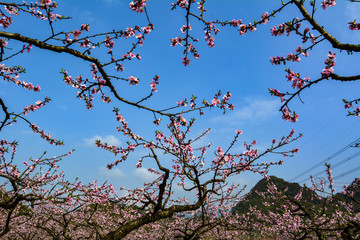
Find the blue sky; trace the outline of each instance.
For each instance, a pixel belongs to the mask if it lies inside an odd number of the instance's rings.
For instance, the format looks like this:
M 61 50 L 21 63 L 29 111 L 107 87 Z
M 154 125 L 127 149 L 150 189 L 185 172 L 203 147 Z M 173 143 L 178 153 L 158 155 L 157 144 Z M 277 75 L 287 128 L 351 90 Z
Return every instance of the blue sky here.
M 184 12 L 179 9 L 171 12 L 170 1 L 154 0 L 148 2 L 148 12 L 155 29 L 137 51 L 142 57 L 141 61 L 126 62 L 124 72 L 120 75 L 126 78 L 130 75 L 139 77 L 141 81 L 137 87 L 118 84 L 120 94 L 132 100 L 139 99 L 150 91 L 149 82 L 155 74 L 160 76 L 158 92 L 147 104 L 157 108 L 165 108 L 184 98 L 190 98 L 192 94 L 210 100 L 218 90 L 231 91 L 235 110 L 224 115 L 216 110 L 206 111 L 204 117 L 196 116 L 197 120 L 193 133 L 199 133 L 209 127 L 213 130 L 202 142 L 213 142 L 213 152 L 216 146 L 228 147 L 236 129 L 242 130 L 243 134 L 235 150 L 242 152 L 243 141 L 257 140 L 259 149 L 264 149 L 271 144 L 271 140 L 288 134 L 293 127 L 297 133 L 303 133 L 304 137 L 289 147 L 300 147 L 300 152 L 295 157 L 286 159 L 283 166 L 271 168 L 270 173 L 289 180 L 337 151 L 360 136 L 360 119 L 347 116 L 341 99 L 358 98 L 360 82 L 342 83 L 327 80 L 302 93 L 303 105 L 297 99 L 289 105 L 301 116 L 296 124 L 285 122 L 278 111 L 280 104 L 278 99 L 268 94 L 268 88 L 290 91 L 291 87 L 285 77 L 285 66 L 272 66 L 268 58 L 275 56 L 283 56 L 294 51 L 302 40 L 293 36 L 272 37 L 269 28 L 300 15 L 293 6 L 278 14 L 276 18 L 246 36 L 240 36 L 236 30 L 231 28 L 222 28 L 215 41 L 215 48 L 208 48 L 203 40 L 202 26 L 194 19 L 190 20 L 194 34 L 200 38 L 197 48 L 201 56 L 199 60 L 191 60 L 190 66 L 184 67 L 181 62 L 183 48 L 170 46 L 170 38 L 181 36 L 180 27 L 185 24 Z M 144 169 L 136 169 L 135 165 L 143 152 L 136 152 L 124 163 L 109 171 L 104 167 L 117 158 L 111 154 L 95 147 L 94 140 L 99 139 L 124 147 L 125 138 L 115 131 L 116 123 L 112 109 L 118 107 L 132 128 L 141 135 L 151 137 L 156 129 L 152 122 L 152 114 L 117 102 L 105 104 L 96 99 L 94 110 L 86 110 L 83 102 L 76 99 L 76 90 L 64 84 L 60 72 L 63 68 L 73 76 L 80 74 L 90 76 L 89 63 L 64 55 L 33 48 L 31 54 L 23 54 L 6 64 L 21 65 L 27 69 L 27 73 L 21 76 L 23 80 L 41 85 L 41 93 L 31 93 L 5 82 L 0 82 L 0 93 L 10 108 L 18 112 L 25 106 L 49 95 L 54 100 L 42 109 L 28 115 L 30 119 L 54 137 L 64 140 L 65 147 L 54 147 L 46 143 L 22 122 L 3 130 L 2 138 L 20 141 L 16 160 L 20 162 L 29 157 L 38 157 L 45 149 L 49 156 L 58 155 L 74 148 L 75 152 L 69 157 L 63 159 L 61 166 L 69 180 L 78 177 L 83 181 L 107 181 L 116 186 L 141 186 L 142 182 L 152 178 L 145 168 L 150 167 L 144 162 Z M 90 24 L 90 34 L 125 28 L 136 25 L 143 26 L 147 24 L 145 16 L 129 11 L 129 1 L 115 0 L 91 1 L 80 0 L 76 1 L 59 1 L 58 13 L 72 17 L 72 19 L 55 24 L 55 31 L 79 29 L 82 23 Z M 241 18 L 246 23 L 258 18 L 266 11 L 270 11 L 280 6 L 280 1 L 209 1 L 207 5 L 206 20 Z M 319 21 L 340 41 L 351 43 L 360 42 L 360 32 L 349 31 L 346 23 L 353 20 L 360 11 L 360 4 L 338 1 L 336 6 L 325 11 L 318 6 Z M 332 48 L 327 42 L 314 49 L 309 58 L 302 58 L 302 62 L 286 65 L 293 70 L 315 79 L 320 76 L 327 53 Z M 46 23 L 23 17 L 15 17 L 13 25 L 7 30 L 42 39 L 51 33 Z M 357 74 L 359 58 L 358 54 L 348 55 L 335 50 L 337 57 L 336 73 L 344 75 Z M 334 177 L 360 165 L 359 156 L 333 170 Z M 251 186 L 261 178 L 252 174 L 236 175 L 233 181 Z M 131 41 L 120 40 L 114 49 L 120 56 L 129 49 Z M 329 162 L 334 164 L 360 150 L 351 148 Z M 347 184 L 360 175 L 360 170 L 338 180 L 339 184 Z M 96 54 L 101 58 L 108 57 L 99 49 Z M 323 167 L 308 174 L 319 172 Z M 213 156 L 208 153 L 208 162 Z M 15 46 L 20 44 L 10 41 Z

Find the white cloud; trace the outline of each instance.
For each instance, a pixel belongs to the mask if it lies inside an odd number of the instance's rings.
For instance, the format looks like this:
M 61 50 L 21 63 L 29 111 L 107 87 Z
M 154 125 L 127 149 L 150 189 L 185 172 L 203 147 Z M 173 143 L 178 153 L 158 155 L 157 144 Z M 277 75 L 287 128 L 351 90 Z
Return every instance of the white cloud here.
M 119 139 L 112 135 L 107 135 L 104 137 L 98 136 L 100 135 L 96 135 L 90 138 L 84 138 L 83 140 L 86 146 L 93 147 L 95 147 L 95 142 L 96 140 L 100 140 L 103 143 L 108 143 L 106 144 L 111 145 L 120 146 L 121 144 L 121 143 Z
M 158 175 L 151 173 L 145 168 L 136 168 L 133 172 L 133 176 L 137 178 L 139 178 L 147 182 L 149 182 L 154 181 L 157 177 L 158 179 Z
M 102 177 L 104 177 L 108 179 L 117 180 L 126 176 L 120 169 L 116 168 L 114 168 L 110 170 L 104 167 L 100 167 L 98 170 L 98 175 Z
M 216 122 L 224 122 L 234 125 L 244 121 L 263 121 L 267 120 L 271 117 L 276 115 L 280 106 L 280 103 L 278 99 L 268 100 L 258 100 L 260 99 L 253 100 L 248 98 L 244 100 L 249 104 L 242 107 L 236 110 L 236 109 L 228 114 L 224 116 L 219 116 L 215 118 L 211 119 L 211 121 Z
M 31 134 L 35 133 L 31 130 L 22 130 L 21 132 L 20 130 L 21 134 Z
M 58 105 L 59 108 L 64 111 L 68 109 L 68 107 L 63 105 Z

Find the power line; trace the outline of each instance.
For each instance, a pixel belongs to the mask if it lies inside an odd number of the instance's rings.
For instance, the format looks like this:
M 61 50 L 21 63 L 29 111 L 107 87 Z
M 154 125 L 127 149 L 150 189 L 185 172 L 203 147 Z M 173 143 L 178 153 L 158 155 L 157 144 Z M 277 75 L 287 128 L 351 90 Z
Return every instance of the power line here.
M 359 170 L 360 170 L 360 166 L 359 166 L 355 168 L 345 172 L 341 174 L 334 177 L 333 176 L 333 180 L 340 178 L 341 178 L 350 174 Z
M 298 148 L 302 149 L 310 143 L 311 143 L 313 138 L 327 126 L 334 120 L 340 116 L 342 114 L 338 114 L 344 110 L 340 109 L 338 113 L 337 113 L 325 124 L 314 134 L 303 144 Z M 344 129 L 341 130 L 337 135 L 333 137 L 328 141 L 326 143 L 322 144 L 321 148 L 328 146 L 331 143 L 335 140 L 339 139 L 338 138 L 349 130 L 354 128 L 355 125 L 360 123 L 360 121 L 355 121 L 353 124 L 349 125 Z M 311 152 L 311 154 L 307 154 L 306 159 L 313 155 L 312 154 Z
M 300 174 L 290 180 L 291 181 L 293 181 L 302 176 L 308 173 L 318 167 L 324 165 L 324 164 L 337 156 L 342 153 L 349 148 L 356 145 L 356 144 L 360 142 L 360 138 L 358 138 L 344 147 L 327 158 L 326 158 Z
M 337 167 L 343 164 L 360 155 L 360 151 L 356 153 L 351 156 L 346 158 L 339 162 L 333 165 L 331 165 L 331 168 L 332 170 Z M 319 171 L 319 172 L 311 176 L 316 177 L 320 175 L 325 173 L 325 171 Z M 301 182 L 305 182 L 307 180 L 301 180 L 303 181 L 299 181 Z

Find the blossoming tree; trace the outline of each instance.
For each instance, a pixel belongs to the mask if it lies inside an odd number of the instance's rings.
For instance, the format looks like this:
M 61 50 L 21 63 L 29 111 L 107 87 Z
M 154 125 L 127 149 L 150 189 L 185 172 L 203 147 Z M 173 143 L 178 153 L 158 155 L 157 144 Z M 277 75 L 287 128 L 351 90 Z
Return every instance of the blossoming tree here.
M 192 140 L 189 134 L 196 121 L 187 117 L 194 112 L 205 113 L 206 109 L 217 108 L 223 111 L 235 109 L 230 101 L 231 93 L 216 93 L 213 98 L 199 103 L 194 95 L 189 101 L 183 100 L 169 107 L 161 106 L 154 108 L 147 104 L 156 92 L 160 77 L 155 72 L 150 84 L 150 94 L 145 94 L 136 102 L 122 96 L 118 82 L 132 86 L 139 85 L 139 78 L 132 75 L 124 77 L 122 73 L 127 62 L 142 57 L 134 50 L 143 45 L 154 28 L 146 9 L 147 0 L 132 1 L 129 6 L 131 10 L 145 15 L 148 22 L 146 26 L 138 26 L 92 34 L 90 24 L 72 26 L 72 30 L 56 30 L 56 23 L 70 19 L 55 12 L 58 4 L 51 0 L 41 0 L 37 2 L 0 2 L 2 7 L 0 25 L 3 29 L 0 33 L 0 47 L 1 75 L 5 81 L 30 91 L 39 92 L 41 88 L 19 79 L 26 71 L 20 66 L 7 65 L 34 48 L 49 52 L 64 53 L 74 58 L 83 60 L 89 64 L 89 72 L 73 77 L 70 69 L 62 69 L 61 73 L 64 83 L 78 90 L 77 98 L 84 101 L 87 109 L 92 109 L 95 96 L 99 96 L 104 103 L 114 104 L 114 118 L 120 125 L 115 129 L 128 140 L 125 146 L 116 146 L 97 140 L 97 146 L 114 154 L 119 159 L 107 165 L 109 169 L 124 162 L 139 148 L 148 151 L 133 167 L 141 168 L 144 161 L 151 161 L 157 167 L 147 169 L 158 178 L 134 189 L 121 188 L 125 194 L 117 194 L 112 185 L 84 184 L 77 180 L 70 182 L 59 169 L 58 162 L 72 152 L 56 157 L 46 157 L 46 153 L 35 159 L 31 158 L 20 167 L 16 159 L 17 141 L 4 139 L 0 141 L 0 175 L 2 182 L 0 193 L 1 237 L 33 239 L 47 238 L 64 239 L 92 238 L 96 239 L 173 238 L 194 239 L 224 236 L 228 238 L 238 237 L 255 227 L 244 217 L 235 217 L 230 214 L 230 209 L 240 198 L 241 190 L 235 185 L 228 184 L 229 177 L 246 172 L 252 172 L 266 176 L 270 165 L 281 165 L 283 161 L 258 162 L 259 158 L 272 153 L 281 153 L 283 157 L 295 153 L 299 149 L 281 150 L 283 146 L 297 139 L 293 131 L 279 140 L 274 139 L 268 148 L 261 152 L 255 148 L 256 142 L 244 143 L 244 150 L 239 152 L 233 149 L 242 132 L 236 129 L 233 140 L 227 148 L 217 147 L 213 158 L 205 155 L 211 145 L 197 146 L 193 145 L 209 133 L 208 129 Z M 291 4 L 295 4 L 304 17 L 271 29 L 274 36 L 294 32 L 312 43 L 308 48 L 297 47 L 295 54 L 290 54 L 286 57 L 275 57 L 270 60 L 275 64 L 299 60 L 299 54 L 307 55 L 312 48 L 323 40 L 331 42 L 335 48 L 357 53 L 359 45 L 340 44 L 313 19 L 315 7 L 311 15 L 305 10 L 304 1 L 291 0 L 270 14 L 265 12 L 255 24 L 243 24 L 242 20 L 210 21 L 205 20 L 205 0 L 198 1 L 198 13 L 193 12 L 195 1 L 178 0 L 171 5 L 173 9 L 184 9 L 186 22 L 180 29 L 184 36 L 172 38 L 170 44 L 174 46 L 181 45 L 184 49 L 182 63 L 188 67 L 191 57 L 199 60 L 200 54 L 195 47 L 198 40 L 190 34 L 192 17 L 204 24 L 205 40 L 208 47 L 215 47 L 213 34 L 220 32 L 218 26 L 230 26 L 238 29 L 241 35 L 255 30 L 259 24 L 265 24 L 278 13 Z M 333 72 L 336 55 L 330 51 L 319 79 L 312 82 L 288 69 L 288 79 L 298 91 L 294 93 L 282 93 L 274 89 L 270 90 L 272 94 L 281 98 L 283 102 L 282 110 L 284 119 L 295 122 L 298 116 L 289 110 L 288 103 L 303 90 L 318 82 L 329 78 L 343 81 L 358 80 L 358 76 L 342 77 Z M 2 113 L 0 131 L 23 120 L 33 131 L 50 144 L 63 146 L 63 142 L 54 138 L 28 119 L 27 114 L 43 107 L 52 100 L 48 97 L 23 108 L 22 112 L 15 112 L 9 108 L 5 98 L 0 97 Z M 131 125 L 125 119 L 126 113 L 121 112 L 117 105 L 125 104 L 152 113 L 155 118 L 147 120 L 153 122 L 156 129 L 153 139 L 132 130 Z M 42 41 L 31 35 L 12 32 L 11 28 L 19 14 L 48 23 L 48 36 Z M 116 42 L 121 39 L 132 41 L 132 47 L 126 51 L 116 49 Z M 300 31 L 301 23 L 307 21 L 320 35 L 315 37 L 308 28 Z M 186 194 L 180 197 L 174 195 L 175 186 L 180 186 Z M 333 5 L 336 1 L 323 1 L 323 9 Z M 350 24 L 351 29 L 357 30 L 358 26 L 355 21 Z M 346 101 L 348 108 L 358 100 Z M 195 200 L 188 200 L 187 194 L 194 194 Z M 358 107 L 350 114 L 358 116 Z M 105 51 L 105 57 L 95 53 Z M 163 159 L 168 155 L 172 162 Z M 315 1 L 311 1 L 311 6 L 315 6 Z
M 239 193 L 236 186 L 227 186 L 227 177 L 246 171 L 265 174 L 270 166 L 283 162 L 257 163 L 259 158 L 295 140 L 294 131 L 279 141 L 274 140 L 271 146 L 261 154 L 254 147 L 255 141 L 251 144 L 245 144 L 245 152 L 230 153 L 242 131 L 236 131 L 233 141 L 227 149 L 217 148 L 215 156 L 211 161 L 205 160 L 205 155 L 208 145 L 194 149 L 193 144 L 207 134 L 209 129 L 192 141 L 187 136 L 195 120 L 188 120 L 183 116 L 196 110 L 203 114 L 206 108 L 232 109 L 235 107 L 229 102 L 231 95 L 228 91 L 224 96 L 218 91 L 210 102 L 205 100 L 200 105 L 193 96 L 189 103 L 190 107 L 186 108 L 186 99 L 165 110 L 153 109 L 144 104 L 157 90 L 159 76 L 155 75 L 150 84 L 151 92 L 139 101 L 134 102 L 122 97 L 112 82 L 121 80 L 130 85 L 136 85 L 140 82 L 136 76 L 122 77 L 125 62 L 134 58 L 141 59 L 140 55 L 134 53 L 135 48 L 142 45 L 154 27 L 148 16 L 148 25 L 143 27 L 129 27 L 124 30 L 114 30 L 109 32 L 90 34 L 90 27 L 87 23 L 70 31 L 55 31 L 57 21 L 69 19 L 55 12 L 58 4 L 52 1 L 41 1 L 34 3 L 0 3 L 3 7 L 1 25 L 5 31 L 0 31 L 1 45 L 2 76 L 4 80 L 17 85 L 27 90 L 38 92 L 41 88 L 30 83 L 20 80 L 20 75 L 26 71 L 21 66 L 11 67 L 6 65 L 7 61 L 21 57 L 24 52 L 30 52 L 33 47 L 46 51 L 65 53 L 88 62 L 90 66 L 91 78 L 80 76 L 72 77 L 68 70 L 61 70 L 64 82 L 78 90 L 77 98 L 84 101 L 87 109 L 92 109 L 94 97 L 98 94 L 103 102 L 108 103 L 115 101 L 153 112 L 155 125 L 161 125 L 159 116 L 166 118 L 167 130 L 156 131 L 154 140 L 145 138 L 131 130 L 130 126 L 118 109 L 114 108 L 115 118 L 121 125 L 116 129 L 128 138 L 127 147 L 114 146 L 98 140 L 95 145 L 121 157 L 108 165 L 109 170 L 127 159 L 130 154 L 138 148 L 148 149 L 148 154 L 139 160 L 135 167 L 141 167 L 144 160 L 152 159 L 158 168 L 147 170 L 158 176 L 154 181 L 145 183 L 144 188 L 122 189 L 128 193 L 119 197 L 111 185 L 83 184 L 77 180 L 70 182 L 65 179 L 63 171 L 59 172 L 57 163 L 71 152 L 61 156 L 48 158 L 45 153 L 38 158 L 23 162 L 25 169 L 18 166 L 15 155 L 17 143 L 1 140 L 1 176 L 4 180 L 1 190 L 1 235 L 16 238 L 48 237 L 59 238 L 99 238 L 118 239 L 133 234 L 141 234 L 142 229 L 155 228 L 160 221 L 176 217 L 169 222 L 187 224 L 192 220 L 196 229 L 180 230 L 178 234 L 186 236 L 197 236 L 211 226 L 216 226 L 215 216 L 220 209 L 228 215 L 229 210 Z M 26 118 L 28 114 L 45 106 L 52 100 L 48 97 L 25 107 L 22 112 L 16 113 L 7 106 L 6 99 L 1 98 L 3 117 L 0 130 L 14 124 L 20 120 L 28 124 L 32 131 L 51 144 L 63 145 L 62 141 L 57 140 Z M 39 40 L 35 37 L 11 32 L 11 26 L 18 15 L 26 15 L 48 22 L 49 36 L 44 40 Z M 132 48 L 119 56 L 118 52 L 114 50 L 116 41 L 121 38 L 133 40 Z M 195 193 L 195 201 L 189 201 L 186 196 L 179 198 L 174 196 L 173 189 L 175 184 L 181 186 L 184 191 Z M 130 8 L 138 12 L 146 11 L 144 2 L 130 3 Z M 106 49 L 108 58 L 101 59 L 93 56 L 97 48 Z M 165 163 L 161 154 L 171 155 L 172 165 Z M 180 213 L 185 214 L 193 214 L 194 220 L 176 216 Z M 19 50 L 10 45 L 19 42 L 24 44 Z M 203 220 L 197 223 L 197 214 L 201 214 Z M 295 152 L 295 149 L 283 153 Z

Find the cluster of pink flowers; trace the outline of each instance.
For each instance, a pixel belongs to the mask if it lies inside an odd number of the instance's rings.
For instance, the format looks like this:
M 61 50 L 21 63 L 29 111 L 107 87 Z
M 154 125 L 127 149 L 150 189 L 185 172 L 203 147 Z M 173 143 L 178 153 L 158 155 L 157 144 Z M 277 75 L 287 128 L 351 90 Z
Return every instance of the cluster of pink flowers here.
M 311 54 L 309 53 L 305 50 L 303 50 L 301 45 L 299 45 L 295 50 L 296 53 L 300 53 L 306 57 L 307 57 Z
M 196 107 L 196 101 L 195 103 L 196 96 L 193 95 L 190 100 L 190 108 L 193 109 Z
M 353 111 L 352 115 L 355 115 L 353 116 L 359 117 L 360 115 L 360 107 L 358 107 Z
M 287 77 L 285 78 L 289 79 L 287 80 L 292 82 L 292 86 L 295 90 L 295 88 L 300 89 L 305 85 L 305 83 L 309 81 L 310 79 L 309 77 L 301 78 L 299 73 L 296 73 L 290 70 L 290 68 L 289 68 L 285 71 L 289 74 L 285 76 Z
M 205 31 L 205 36 L 204 38 L 206 42 L 209 47 L 215 47 L 215 42 L 214 44 L 215 38 L 211 35 L 211 31 Z
M 198 10 L 201 12 L 206 12 L 207 11 L 204 6 L 204 5 L 206 1 L 207 0 L 203 0 L 199 2 L 198 3 L 199 7 L 198 5 Z
M 307 35 L 306 37 L 306 35 L 310 30 L 310 28 L 305 28 L 303 33 L 302 42 L 303 43 L 307 42 L 308 39 L 311 39 L 312 44 L 315 44 L 316 38 L 311 32 L 308 37 Z
M 287 54 L 287 59 L 286 57 L 287 61 L 297 62 L 300 62 L 301 58 L 297 55 L 296 55 L 293 53 L 289 54 Z
M 86 32 L 90 31 L 90 27 L 89 24 L 81 24 L 81 31 L 88 31 Z
M 291 62 L 300 62 L 301 58 L 298 55 L 300 54 L 289 53 L 291 54 L 287 54 L 286 58 L 284 57 L 280 57 L 278 56 L 274 57 L 270 57 L 270 61 L 272 64 L 279 65 L 282 63 L 285 65 L 286 63 L 286 61 Z M 310 55 L 306 52 L 302 52 L 301 47 L 300 45 L 295 51 L 296 52 L 301 53 L 306 56 Z
M 6 47 L 8 43 L 7 43 L 6 39 L 2 38 L 0 40 L 0 46 L 1 48 Z
M 329 7 L 335 6 L 336 4 L 336 0 L 323 0 L 323 3 L 322 1 L 321 5 L 324 10 L 328 8 Z
M 270 20 L 268 12 L 265 12 L 261 17 L 261 21 L 263 24 L 267 24 L 268 20 L 269 22 Z
M 205 37 L 204 38 L 206 42 L 209 47 L 215 47 L 215 42 L 214 44 L 215 39 L 211 34 L 212 30 L 213 31 L 215 35 L 220 31 L 219 29 L 215 27 L 215 25 L 211 22 L 209 22 L 206 26 L 204 33 L 205 33 Z
M 13 21 L 12 20 L 11 16 L 3 16 L 0 20 L 0 26 L 1 26 L 5 29 L 11 25 Z
M 35 133 L 39 133 L 41 138 L 50 143 L 51 144 L 60 145 L 64 145 L 63 141 L 57 140 L 53 138 L 52 138 L 50 134 L 44 132 L 44 130 L 40 130 L 40 128 L 35 124 L 31 124 L 30 127 L 33 131 Z
M 177 0 L 177 1 L 176 3 L 172 3 L 172 6 L 178 6 L 182 8 L 186 8 L 189 3 L 188 4 L 188 0 Z M 192 1 L 194 0 L 189 0 Z
M 133 76 L 129 76 L 128 80 L 130 83 L 130 85 L 137 85 L 139 83 L 139 79 Z
M 25 49 L 26 51 L 27 49 L 27 51 L 29 54 L 32 48 L 32 44 L 27 44 L 29 45 L 23 45 L 23 49 L 19 51 L 21 52 L 19 53 L 23 53 Z
M 282 111 L 283 114 L 282 117 L 284 120 L 292 122 L 297 122 L 299 117 L 298 114 L 294 113 L 296 112 L 291 113 L 288 108 L 284 107 Z
M 143 13 L 144 11 L 144 9 L 146 5 L 146 2 L 149 0 L 135 0 L 135 2 L 130 2 L 129 7 L 132 10 L 138 13 Z
M 356 20 L 352 21 L 348 23 L 349 25 L 349 29 L 352 30 L 360 30 L 360 23 L 356 23 Z
M 276 27 L 274 26 L 270 29 L 272 36 L 276 36 L 285 35 L 287 32 L 288 36 L 292 30 L 288 26 L 286 23 L 281 23 L 283 24 L 280 24 Z
M 223 110 L 225 111 L 226 109 L 233 110 L 235 106 L 227 101 L 230 99 L 231 95 L 230 91 L 229 91 L 220 99 L 221 95 L 221 91 L 219 91 L 214 97 L 212 100 L 212 104 L 210 105 L 218 107 Z M 205 102 L 205 104 L 210 104 L 207 102 Z
M 188 100 L 184 99 L 179 102 L 177 102 L 177 105 L 183 107 L 185 107 L 187 102 L 187 101 Z
M 354 106 L 350 103 L 346 103 L 345 106 L 346 110 L 348 108 L 350 108 Z
M 128 38 L 136 35 L 136 31 L 137 31 L 141 30 L 137 27 L 133 28 L 131 27 L 127 27 L 126 31 L 124 31 L 122 35 L 127 39 Z
M 9 5 L 4 7 L 7 12 L 12 15 L 18 15 L 19 11 L 23 12 L 28 13 L 42 20 L 48 20 L 51 22 L 55 21 L 58 19 L 63 19 L 68 18 L 55 13 L 54 15 L 53 10 L 57 7 L 57 3 L 50 0 L 40 0 L 39 2 L 35 2 L 35 3 L 32 2 L 28 3 L 24 0 L 21 5 L 11 6 Z M 2 28 L 7 28 L 12 22 L 11 16 L 5 16 L 5 14 L 1 13 L 0 16 L 3 19 L 0 19 L 0 25 L 4 27 Z
M 18 15 L 18 11 L 15 7 L 8 5 L 10 6 L 4 6 L 5 9 L 9 14 L 14 15 Z
M 270 57 L 270 61 L 272 64 L 279 65 L 282 63 L 284 63 L 285 65 L 286 62 L 284 57 L 281 57 L 277 56 L 275 57 Z
M 124 70 L 124 66 L 122 64 L 118 63 L 116 63 L 115 70 L 118 72 L 122 72 Z
M 186 58 L 188 57 L 183 57 L 182 59 L 182 63 L 184 66 L 188 66 L 190 63 L 190 59 Z
M 105 46 L 109 48 L 113 48 L 114 46 L 114 40 L 113 42 L 111 37 L 107 35 L 105 41 L 104 39 Z
M 327 164 L 325 164 L 327 168 L 326 169 L 327 177 L 329 181 L 329 187 L 333 193 L 334 191 L 335 193 L 335 189 L 333 188 L 334 182 L 333 178 L 332 171 L 330 168 L 330 165 L 326 163 Z
M 159 77 L 160 76 L 156 75 L 155 76 L 150 83 L 150 84 L 152 91 L 157 92 L 157 88 L 156 87 L 159 83 Z
M 91 44 L 90 40 L 85 38 L 80 44 L 80 47 L 88 48 L 92 45 Z
M 357 104 L 359 103 L 359 99 L 358 99 L 351 101 L 350 102 L 344 99 L 343 98 L 343 102 L 346 104 L 344 105 L 345 109 L 348 109 L 353 108 L 353 103 Z M 351 112 L 352 111 L 348 111 L 348 116 L 351 115 L 357 117 L 359 117 L 360 115 L 360 107 L 357 107 L 356 109 Z
M 52 2 L 51 0 L 39 0 L 39 2 L 42 6 L 46 6 L 46 7 L 50 5 Z
M 85 85 L 91 82 L 87 79 L 83 80 L 81 75 L 76 78 L 76 80 L 75 80 L 69 75 L 67 71 L 63 70 L 62 71 L 64 82 L 68 85 L 80 90 L 77 94 L 77 98 L 80 100 L 84 99 L 86 106 L 89 110 L 93 108 L 93 104 L 92 102 L 94 98 L 93 94 L 96 94 L 100 92 L 100 88 L 104 86 L 106 82 L 101 76 L 97 76 L 98 71 L 96 65 L 92 63 L 92 67 L 91 72 L 93 76 L 93 79 L 97 81 L 93 83 L 96 87 L 90 88 Z M 111 100 L 107 98 L 103 94 L 102 99 L 105 100 L 109 101 Z
M 241 19 L 237 19 L 237 20 L 234 19 L 226 23 L 236 28 L 240 28 L 238 30 L 240 35 L 245 35 L 249 29 L 250 32 L 256 31 L 257 30 L 256 26 L 258 25 L 256 24 L 266 24 L 269 20 L 269 16 L 267 12 L 265 12 L 261 17 L 261 18 L 260 22 L 255 22 L 254 25 L 250 23 L 246 24 L 243 23 Z M 225 23 L 222 23 L 222 25 L 225 25 Z
M 326 60 L 324 62 L 326 65 L 324 69 L 323 69 L 321 73 L 323 77 L 325 77 L 329 78 L 330 76 L 334 71 L 333 67 L 336 65 L 336 60 L 335 62 L 336 57 L 336 53 L 332 53 L 330 50 Z
M 266 24 L 270 19 L 269 15 L 266 11 L 261 17 L 260 21 L 253 24 L 251 23 L 247 24 L 243 24 L 241 19 L 222 22 L 217 21 L 213 22 L 212 21 L 208 22 L 203 21 L 205 25 L 204 30 L 205 35 L 204 37 L 206 44 L 210 47 L 215 47 L 215 39 L 212 33 L 216 34 L 221 30 L 215 27 L 215 23 L 223 26 L 228 25 L 239 28 L 240 35 L 245 35 L 248 30 L 252 32 L 256 30 L 257 24 Z M 187 55 L 189 51 L 192 53 L 195 59 L 199 59 L 200 55 L 192 44 L 187 42 L 190 40 L 194 42 L 198 42 L 198 39 L 194 39 L 193 37 L 188 34 L 188 30 L 192 30 L 190 24 L 186 24 L 188 25 L 183 25 L 180 29 L 183 34 L 186 32 L 187 34 L 186 38 L 178 37 L 171 39 L 171 46 L 182 45 L 183 42 L 186 42 L 185 46 L 186 50 L 184 52 L 185 56 L 181 59 L 184 66 L 188 66 L 190 64 L 190 60 Z M 188 1 L 184 1 L 178 0 L 176 4 L 174 3 L 172 4 L 174 7 L 179 6 L 183 8 L 188 8 Z M 204 6 L 205 1 L 200 1 L 202 2 L 198 2 L 199 6 L 198 8 L 202 13 L 205 11 Z
M 23 70 L 20 66 L 11 67 L 13 68 L 8 67 L 3 64 L 0 64 L 0 76 L 1 76 L 6 80 L 9 82 L 12 82 L 16 84 L 17 85 L 19 85 L 26 89 L 36 91 L 34 92 L 38 92 L 40 91 L 40 87 L 39 85 L 35 86 L 31 83 L 28 83 L 24 81 L 19 80 L 19 74 L 24 72 L 24 68 Z
M 181 47 L 183 39 L 182 37 L 174 37 L 176 38 L 171 38 L 171 46 L 173 46 L 180 45 Z
M 16 148 L 17 142 L 13 141 L 15 142 L 10 142 L 7 140 L 2 140 L 4 139 L 0 140 L 0 157 L 4 157 L 3 156 L 7 151 L 8 153 L 8 147 L 5 146 L 8 145 L 11 147 L 14 154 L 16 153 Z
M 189 25 L 183 25 L 180 29 L 180 30 L 183 34 L 188 30 L 192 30 L 190 23 Z
M 30 113 L 30 111 L 34 112 L 36 110 L 41 108 L 46 105 L 46 103 L 50 102 L 51 100 L 50 98 L 46 97 L 44 101 L 38 100 L 35 105 L 32 104 L 28 106 L 24 107 L 24 111 L 23 114 L 26 115 L 29 113 Z
M 76 29 L 76 30 L 73 31 L 74 38 L 78 38 L 81 34 L 82 32 Z

